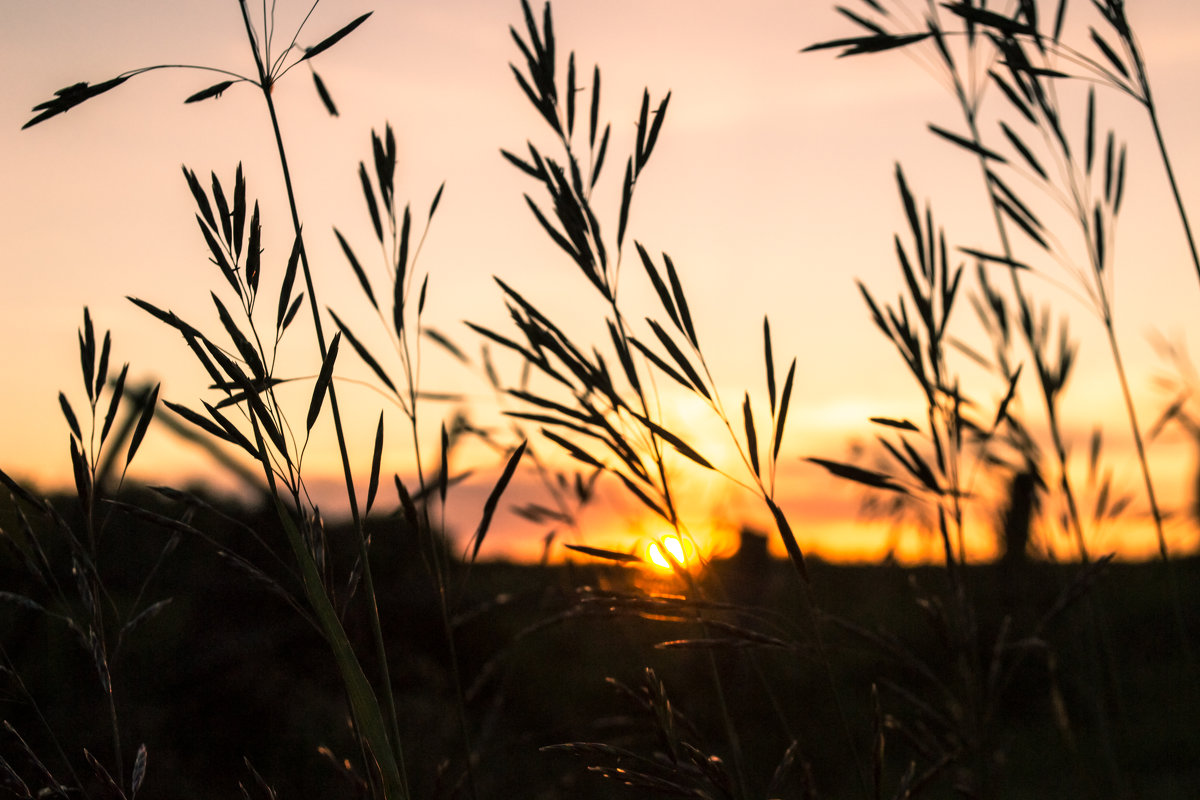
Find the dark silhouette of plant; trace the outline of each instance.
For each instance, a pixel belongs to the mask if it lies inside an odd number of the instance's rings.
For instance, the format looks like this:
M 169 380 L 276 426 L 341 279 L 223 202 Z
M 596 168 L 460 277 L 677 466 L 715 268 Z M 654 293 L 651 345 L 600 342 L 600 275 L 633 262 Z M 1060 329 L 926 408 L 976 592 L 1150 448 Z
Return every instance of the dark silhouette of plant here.
M 121 552 L 112 543 L 110 529 L 120 523 L 106 504 L 109 488 L 100 479 L 99 465 L 109 456 L 108 450 L 125 445 L 121 482 L 141 444 L 155 412 L 159 387 L 155 385 L 145 400 L 127 442 L 111 437 L 124 395 L 129 366 L 126 362 L 114 378 L 109 370 L 113 339 L 107 330 L 99 344 L 89 310 L 85 307 L 78 340 L 87 411 L 81 418 L 66 394 L 60 391 L 58 400 L 70 434 L 70 454 L 78 510 L 70 519 L 0 470 L 0 481 L 18 500 L 20 530 L 1 538 L 18 556 L 39 595 L 0 591 L 0 599 L 28 613 L 38 614 L 53 626 L 63 625 L 90 660 L 108 719 L 111 736 L 108 755 L 97 749 L 103 743 L 86 743 L 83 753 L 87 771 L 68 754 L 57 732 L 47 725 L 36 733 L 52 742 L 53 756 L 39 755 L 12 725 L 5 721 L 6 735 L 32 771 L 23 778 L 14 765 L 0 757 L 0 776 L 29 796 L 63 792 L 68 784 L 80 789 L 97 782 L 119 797 L 133 799 L 141 786 L 147 766 L 147 747 L 141 743 L 130 767 L 126 763 L 120 717 L 121 699 L 117 697 L 112 676 L 128 636 L 163 610 L 171 601 L 170 597 L 152 601 L 147 596 L 159 567 L 180 542 L 178 534 L 168 538 L 151 569 L 146 573 L 131 602 L 110 592 L 107 579 L 110 565 L 121 560 Z M 4 670 L 19 701 L 28 704 L 44 723 L 38 704 L 46 701 L 32 696 L 0 645 Z M 69 772 L 71 784 L 54 776 Z

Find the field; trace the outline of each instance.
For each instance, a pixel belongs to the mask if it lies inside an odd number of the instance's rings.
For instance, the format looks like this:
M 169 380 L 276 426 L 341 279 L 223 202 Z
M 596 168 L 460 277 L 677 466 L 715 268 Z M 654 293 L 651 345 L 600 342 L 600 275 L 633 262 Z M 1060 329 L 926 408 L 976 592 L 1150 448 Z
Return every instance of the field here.
M 1192 797 L 1200 783 L 1200 745 L 1193 733 L 1199 699 L 1164 609 L 1171 605 L 1158 564 L 1111 563 L 1089 575 L 1074 565 L 972 566 L 966 577 L 977 613 L 978 644 L 973 655 L 986 667 L 1006 617 L 1015 631 L 1029 626 L 1064 593 L 1087 591 L 1091 608 L 1076 603 L 1043 628 L 1039 641 L 1010 642 L 1024 658 L 1003 673 L 1004 690 L 977 742 L 958 741 L 968 730 L 971 673 L 918 600 L 945 597 L 946 579 L 939 567 L 809 565 L 828 630 L 824 636 L 839 701 L 834 700 L 802 612 L 806 601 L 787 562 L 744 554 L 714 565 L 700 580 L 703 591 L 737 606 L 712 608 L 704 618 L 736 626 L 716 633 L 688 617 L 695 609 L 651 603 L 654 594 L 677 597 L 683 583 L 667 572 L 580 562 L 549 567 L 492 563 L 455 566 L 455 639 L 472 729 L 479 796 L 606 797 L 629 795 L 584 765 L 645 767 L 603 752 L 542 749 L 574 742 L 597 742 L 656 757 L 655 774 L 719 798 L 693 767 L 667 761 L 656 712 L 643 706 L 647 667 L 661 681 L 677 714 L 677 739 L 740 769 L 750 797 L 855 797 L 855 762 L 843 734 L 838 701 L 864 764 L 875 724 L 873 686 L 887 727 L 884 785 L 896 783 L 910 762 L 926 765 L 963 747 L 978 748 L 981 797 L 1093 796 Z M 339 683 L 319 633 L 207 543 L 185 536 L 155 577 L 156 596 L 172 597 L 171 603 L 133 635 L 112 667 L 124 725 L 150 747 L 152 767 L 140 797 L 226 797 L 254 783 L 244 758 L 282 796 L 351 796 L 357 791 L 336 763 L 356 756 Z M 416 545 L 403 531 L 381 523 L 376 531 L 381 607 L 399 709 L 417 797 L 455 796 L 466 774 L 456 748 L 455 701 L 435 589 Z M 55 699 L 41 705 L 42 720 L 10 693 L 6 719 L 42 748 L 44 727 L 59 732 L 59 746 L 69 753 L 107 739 L 107 715 L 88 660 L 66 627 L 28 610 L 5 621 L 5 655 L 31 695 Z M 132 524 L 119 533 L 123 565 L 109 576 L 113 603 L 128 604 L 170 535 L 155 526 Z M 1200 562 L 1175 561 L 1193 636 L 1200 628 Z M 219 542 L 235 541 L 241 532 L 213 515 L 193 519 Z M 1109 662 L 1100 662 L 1088 614 L 1102 613 Z M 739 742 L 732 752 L 715 697 L 723 693 Z M 793 740 L 794 765 L 769 795 L 764 792 Z M 711 648 L 655 648 L 658 643 L 703 638 L 725 641 Z M 951 797 L 952 773 L 935 780 L 926 797 Z M 3 585 L 29 591 L 28 578 L 10 566 Z M 269 529 L 271 515 L 228 509 Z M 356 646 L 369 647 L 369 631 L 351 629 Z M 352 530 L 333 536 L 346 546 Z M 715 688 L 710 652 L 722 687 Z

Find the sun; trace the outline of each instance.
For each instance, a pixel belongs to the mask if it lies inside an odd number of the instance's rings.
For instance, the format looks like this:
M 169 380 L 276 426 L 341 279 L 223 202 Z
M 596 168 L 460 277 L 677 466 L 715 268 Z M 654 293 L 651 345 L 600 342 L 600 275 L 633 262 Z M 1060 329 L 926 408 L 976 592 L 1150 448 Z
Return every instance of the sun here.
M 673 569 L 671 558 L 684 567 L 688 567 L 695 558 L 695 546 L 690 540 L 675 534 L 668 534 L 650 542 L 646 549 L 646 560 L 658 568 L 665 570 Z

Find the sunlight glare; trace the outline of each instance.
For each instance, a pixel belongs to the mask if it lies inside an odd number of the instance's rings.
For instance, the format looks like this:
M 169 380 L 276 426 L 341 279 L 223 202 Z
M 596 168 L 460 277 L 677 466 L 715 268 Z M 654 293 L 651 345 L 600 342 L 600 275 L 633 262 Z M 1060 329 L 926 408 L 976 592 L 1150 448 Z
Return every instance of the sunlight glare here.
M 671 570 L 672 566 L 668 557 L 667 553 L 683 566 L 688 566 L 694 554 L 694 545 L 689 541 L 681 539 L 678 535 L 669 534 L 656 541 L 651 541 L 647 547 L 647 560 L 654 565 L 665 570 Z

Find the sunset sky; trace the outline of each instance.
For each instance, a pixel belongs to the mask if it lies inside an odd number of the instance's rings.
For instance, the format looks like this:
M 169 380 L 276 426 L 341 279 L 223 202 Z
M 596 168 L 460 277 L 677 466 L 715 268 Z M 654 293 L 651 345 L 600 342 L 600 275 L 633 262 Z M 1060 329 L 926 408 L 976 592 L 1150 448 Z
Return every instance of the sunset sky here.
M 835 51 L 799 53 L 808 44 L 859 33 L 828 4 L 775 0 L 741 4 L 703 0 L 564 0 L 552 6 L 561 64 L 573 49 L 586 87 L 594 63 L 603 71 L 602 117 L 614 123 L 608 165 L 596 201 L 615 230 L 620 174 L 632 147 L 643 86 L 655 101 L 671 90 L 670 109 L 650 165 L 638 185 L 627 239 L 670 254 L 681 273 L 701 340 L 728 409 L 739 409 L 743 390 L 764 399 L 761 324 L 769 314 L 779 370 L 797 356 L 797 382 L 780 469 L 779 496 L 805 546 L 835 558 L 879 554 L 889 538 L 885 526 L 855 521 L 860 494 L 801 458 L 849 459 L 852 442 L 871 442 L 870 416 L 920 417 L 920 397 L 895 353 L 874 327 L 854 283 L 859 278 L 886 302 L 902 289 L 891 236 L 905 225 L 893 172 L 900 161 L 920 204 L 929 200 L 952 245 L 999 251 L 974 158 L 931 135 L 926 124 L 964 130 L 954 99 L 917 61 L 900 52 L 838 60 Z M 131 362 L 131 382 L 161 380 L 166 399 L 197 407 L 206 379 L 179 337 L 124 299 L 129 294 L 174 311 L 200 328 L 218 324 L 209 295 L 222 281 L 208 259 L 180 164 L 230 183 L 239 161 L 263 210 L 265 282 L 272 301 L 291 243 L 291 229 L 269 126 L 256 90 L 239 84 L 219 99 L 185 107 L 182 99 L 222 78 L 192 70 L 153 71 L 40 126 L 21 131 L 33 108 L 61 87 L 155 64 L 199 64 L 251 75 L 253 68 L 236 2 L 69 2 L 9 4 L 0 33 L 0 139 L 5 173 L 0 195 L 3 285 L 0 289 L 0 468 L 46 489 L 69 482 L 68 432 L 55 398 L 60 388 L 84 408 L 75 333 L 86 304 L 100 330 L 113 330 L 115 363 Z M 324 112 L 305 64 L 288 74 L 275 91 L 322 303 L 369 331 L 374 322 L 330 230 L 337 225 L 383 282 L 356 171 L 370 156 L 370 130 L 391 122 L 399 144 L 398 195 L 411 202 L 419 222 L 442 181 L 447 186 L 417 267 L 431 274 L 425 321 L 476 356 L 481 342 L 462 321 L 510 329 L 494 274 L 573 325 L 572 308 L 590 289 L 529 213 L 521 195 L 539 188 L 500 157 L 500 148 L 521 152 L 527 139 L 554 153 L 552 136 L 515 84 L 507 63 L 521 59 L 507 28 L 522 23 L 518 0 L 385 3 L 345 41 L 312 61 L 339 106 L 337 119 Z M 1149 428 L 1171 397 L 1153 383 L 1166 370 L 1147 342 L 1152 330 L 1200 348 L 1200 288 L 1145 115 L 1129 98 L 1101 91 L 1099 119 L 1129 142 L 1129 178 L 1116 243 L 1115 290 L 1118 332 L 1144 427 Z M 1028 280 L 1041 299 L 1069 316 L 1082 361 L 1067 391 L 1065 421 L 1081 460 L 1092 428 L 1103 425 L 1117 488 L 1138 497 L 1130 528 L 1098 533 L 1095 548 L 1142 555 L 1154 549 L 1120 398 L 1099 321 L 1081 304 L 1071 275 L 1052 262 Z M 1138 0 L 1128 11 L 1144 51 L 1186 205 L 1200 214 L 1199 5 L 1175 0 Z M 727 482 L 689 473 L 682 476 L 694 530 L 764 523 L 760 510 Z M 131 476 L 156 483 L 226 478 L 205 457 L 158 426 L 148 437 Z M 1175 427 L 1152 444 L 1152 467 L 1166 507 L 1184 512 L 1191 499 L 1196 445 Z M 464 394 L 484 418 L 496 404 L 484 379 L 427 345 L 421 380 L 428 390 Z M 349 381 L 339 388 L 360 480 L 365 481 L 380 396 Z M 594 544 L 625 549 L 657 531 L 639 521 L 635 507 L 608 496 L 590 515 Z M 372 7 L 342 0 L 317 6 L 298 42 L 309 46 Z M 695 407 L 685 403 L 664 412 L 719 462 L 729 447 Z M 469 530 L 499 468 L 493 456 L 460 491 L 455 524 Z M 504 516 L 490 554 L 537 554 L 543 534 Z M 630 247 L 622 276 L 634 319 L 653 311 L 652 293 Z M 306 456 L 314 486 L 341 482 L 335 448 L 323 439 Z M 410 469 L 401 415 L 390 411 L 387 474 Z M 288 38 L 309 7 L 284 1 L 277 10 L 277 41 Z M 432 461 L 437 423 L 455 409 L 445 404 L 425 408 L 424 450 Z M 1196 548 L 1195 529 L 1181 519 L 1169 527 L 1177 550 Z M 316 375 L 316 354 L 302 346 L 293 373 Z M 980 399 L 994 403 L 1004 391 L 994 380 L 977 384 Z M 347 347 L 337 374 L 366 376 Z M 961 335 L 983 347 L 964 301 Z M 1041 424 L 1032 380 L 1022 410 Z M 910 535 L 902 552 L 918 557 L 929 544 Z M 504 378 L 516 383 L 519 365 L 499 359 Z M 1082 113 L 1067 121 L 1069 136 L 1082 136 Z M 300 382 L 298 415 L 312 383 Z

